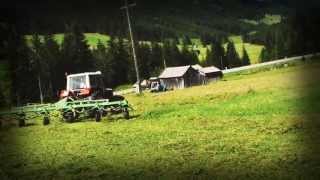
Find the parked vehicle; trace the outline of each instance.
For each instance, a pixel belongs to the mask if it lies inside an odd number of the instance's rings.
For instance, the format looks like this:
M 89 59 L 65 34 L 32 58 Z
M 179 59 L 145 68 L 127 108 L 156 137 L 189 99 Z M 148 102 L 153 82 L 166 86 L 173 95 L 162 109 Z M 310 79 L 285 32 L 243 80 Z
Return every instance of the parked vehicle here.
M 153 81 L 151 84 L 150 88 L 150 92 L 163 92 L 167 90 L 165 86 L 159 81 Z

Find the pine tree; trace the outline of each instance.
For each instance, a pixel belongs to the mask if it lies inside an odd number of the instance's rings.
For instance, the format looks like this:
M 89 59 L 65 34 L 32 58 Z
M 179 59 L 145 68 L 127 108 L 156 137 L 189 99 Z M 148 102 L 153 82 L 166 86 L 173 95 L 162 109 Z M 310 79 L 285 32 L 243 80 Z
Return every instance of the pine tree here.
M 36 81 L 33 82 L 37 82 L 38 88 L 37 88 L 39 92 L 38 93 L 40 97 L 40 102 L 43 103 L 44 101 L 44 87 L 43 83 L 45 79 L 45 78 L 48 74 L 48 65 L 45 61 L 43 57 L 43 50 L 44 52 L 43 44 L 41 41 L 40 37 L 36 34 L 32 36 L 32 52 L 30 56 L 30 60 L 32 70 L 34 73 L 36 77 Z
M 192 42 L 189 36 L 187 34 L 186 37 L 185 35 L 182 43 L 187 45 L 191 45 L 192 43 Z
M 151 71 L 151 64 L 150 66 L 151 60 L 151 50 L 149 45 L 144 43 L 138 43 L 136 47 L 137 47 L 137 53 L 139 61 L 139 70 L 141 77 L 142 78 L 146 78 L 144 79 L 150 78 L 150 73 L 151 75 L 150 69 Z
M 240 67 L 241 65 L 241 61 L 237 52 L 235 48 L 235 46 L 233 42 L 228 42 L 227 47 L 226 57 L 228 64 L 229 62 L 229 67 L 227 66 L 229 68 Z
M 203 45 L 206 46 L 210 44 L 211 41 L 212 43 L 213 38 L 207 33 L 202 33 L 200 39 Z
M 0 108 L 6 106 L 6 103 L 5 98 L 2 92 L 3 88 L 1 83 L 2 83 L 0 80 Z
M 269 61 L 269 57 L 267 49 L 264 47 L 261 51 L 259 58 L 259 59 L 261 63 Z
M 244 66 L 246 66 L 251 64 L 250 61 L 249 55 L 248 54 L 246 50 L 244 45 L 243 44 L 243 49 L 242 64 Z
M 65 72 L 70 73 L 78 73 L 85 72 L 93 70 L 94 63 L 93 62 L 93 58 L 90 50 L 84 35 L 81 31 L 79 26 L 77 25 L 71 25 L 71 26 L 67 28 L 67 32 L 65 33 L 64 40 L 62 46 L 62 52 L 64 60 L 64 67 Z
M 44 36 L 43 48 L 42 53 L 42 60 L 44 61 L 45 65 L 44 67 L 46 72 L 42 75 L 44 79 L 43 81 L 44 89 L 44 95 L 47 101 L 48 100 L 58 99 L 58 94 L 60 90 L 65 88 L 65 82 L 64 73 L 61 69 L 60 64 L 61 66 L 61 59 L 60 48 L 58 44 L 54 39 L 53 35 L 49 34 L 48 34 Z
M 114 65 L 115 73 L 117 77 L 115 81 L 117 83 L 114 85 L 120 85 L 126 83 L 130 80 L 131 83 L 135 82 L 136 80 L 136 75 L 135 75 L 133 56 L 129 56 L 128 50 L 132 48 L 131 47 L 127 47 L 124 42 L 122 38 L 118 38 L 117 40 L 116 47 L 116 53 L 113 60 L 115 64 Z M 133 74 L 130 75 L 129 72 L 134 72 Z M 139 65 L 139 58 L 138 60 L 137 59 Z M 131 76 L 131 80 L 130 78 Z
M 204 66 L 211 66 L 213 63 L 214 56 L 213 55 L 213 51 L 211 49 L 207 48 L 206 51 L 206 57 L 202 64 Z
M 163 47 L 161 48 L 163 48 L 162 53 L 163 55 L 164 65 L 168 67 L 171 66 L 172 62 L 171 63 L 171 59 L 170 55 L 171 57 L 170 42 L 167 40 L 166 39 L 163 43 Z
M 188 45 L 184 43 L 183 43 L 181 52 L 180 53 L 179 65 L 181 66 L 190 65 L 198 64 L 198 58 L 196 54 L 193 50 L 190 50 Z
M 221 69 L 223 69 L 228 65 L 225 61 L 225 52 L 223 46 L 222 48 L 222 43 L 218 41 L 213 41 L 211 45 L 212 49 L 212 59 L 209 61 L 211 62 L 210 65 L 215 66 Z
M 34 91 L 37 87 L 34 82 L 35 81 L 35 77 L 32 71 L 30 62 L 30 58 L 31 51 L 22 35 L 18 34 L 14 29 L 9 35 L 8 46 L 8 55 L 7 57 L 9 64 L 10 77 L 12 81 L 11 90 L 11 105 L 20 105 L 24 104 L 28 102 L 32 102 L 34 99 L 38 99 L 38 94 L 35 94 Z
M 115 46 L 113 45 L 114 41 L 114 39 L 112 36 L 109 42 L 109 49 L 106 48 L 104 44 L 100 41 L 98 41 L 97 47 L 98 48 L 93 51 L 93 55 L 95 60 L 95 69 L 101 71 L 103 76 L 104 84 L 105 82 L 106 87 L 110 87 L 110 88 L 114 86 L 114 77 L 116 77 L 114 70 L 114 69 L 116 65 L 115 59 L 113 58 L 115 54 L 116 50 L 114 50 Z
M 150 70 L 151 76 L 158 76 L 162 69 L 164 69 L 163 49 L 162 48 L 157 42 L 152 42 L 151 45 L 151 51 L 150 66 Z
M 179 66 L 181 63 L 181 54 L 178 48 L 176 43 L 175 42 L 165 41 L 164 44 L 164 55 L 166 62 L 167 67 L 174 66 Z

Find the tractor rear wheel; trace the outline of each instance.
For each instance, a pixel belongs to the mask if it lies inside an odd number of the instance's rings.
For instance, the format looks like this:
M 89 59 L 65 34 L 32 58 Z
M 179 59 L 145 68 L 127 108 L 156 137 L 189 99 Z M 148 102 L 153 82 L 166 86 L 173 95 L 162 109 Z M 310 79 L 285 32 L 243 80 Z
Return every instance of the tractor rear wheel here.
M 45 126 L 50 124 L 50 120 L 49 117 L 44 117 L 43 120 L 43 125 Z

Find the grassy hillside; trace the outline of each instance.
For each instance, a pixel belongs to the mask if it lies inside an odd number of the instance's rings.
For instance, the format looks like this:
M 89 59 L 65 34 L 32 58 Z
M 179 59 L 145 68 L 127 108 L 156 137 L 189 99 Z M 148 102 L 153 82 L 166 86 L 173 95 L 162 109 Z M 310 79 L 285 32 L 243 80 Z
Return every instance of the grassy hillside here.
M 264 46 L 254 44 L 246 43 L 243 42 L 241 36 L 230 36 L 229 40 L 231 40 L 235 43 L 236 49 L 240 56 L 241 58 L 242 56 L 242 49 L 243 45 L 244 45 L 249 55 L 252 64 L 258 63 L 260 54 L 263 47 Z M 97 33 L 87 33 L 83 34 L 85 35 L 87 42 L 91 49 L 92 49 L 96 48 L 99 41 L 100 40 L 103 44 L 107 45 L 107 43 L 110 39 L 110 36 Z M 207 48 L 211 49 L 211 46 L 203 46 L 199 38 L 192 38 L 192 43 L 196 45 L 194 47 L 190 46 L 190 49 L 192 49 L 200 51 L 199 57 L 198 57 L 200 61 L 203 61 L 206 57 L 207 52 Z M 63 34 L 56 34 L 55 33 L 54 38 L 58 43 L 58 44 L 62 44 L 64 36 Z M 30 35 L 26 35 L 25 37 L 29 45 L 30 43 L 31 45 L 32 36 Z M 149 41 L 142 41 L 145 43 L 149 43 Z M 39 37 L 43 40 L 43 35 Z M 226 43 L 225 46 L 226 48 Z
M 97 44 L 99 41 L 99 40 L 106 45 L 108 44 L 106 43 L 110 40 L 110 36 L 97 33 L 84 33 L 85 37 L 88 44 L 91 48 L 96 48 Z M 64 34 L 55 34 L 54 37 L 55 40 L 61 45 L 63 41 L 64 37 Z M 26 35 L 25 37 L 28 43 L 30 44 L 32 39 L 32 35 Z M 40 37 L 43 41 L 43 36 L 41 36 Z
M 282 17 L 281 15 L 273 14 L 264 14 L 266 15 L 262 18 L 257 20 L 249 19 L 241 19 L 241 21 L 242 21 L 249 24 L 256 25 L 256 26 L 260 24 L 271 25 L 277 24 L 282 22 Z
M 230 40 L 234 42 L 235 44 L 236 49 L 240 57 L 244 56 L 243 55 L 243 45 L 247 51 L 248 54 L 251 61 L 251 64 L 254 64 L 259 63 L 259 58 L 262 50 L 264 46 L 260 45 L 252 44 L 243 42 L 242 37 L 240 36 L 230 36 L 229 39 Z M 225 49 L 227 48 L 227 44 L 225 44 Z
M 163 31 L 166 37 L 171 37 L 186 35 L 193 37 L 198 37 L 204 33 L 214 35 L 221 34 L 219 35 L 241 34 L 259 30 L 267 25 L 278 23 L 289 14 L 292 9 L 288 2 L 272 0 L 264 0 L 260 1 L 254 0 L 243 0 L 239 1 L 233 0 L 200 0 L 191 1 L 173 0 L 167 0 L 159 2 L 151 2 L 147 0 L 136 0 L 137 5 L 131 11 L 133 26 L 137 36 L 142 37 L 139 39 L 149 40 L 155 37 L 154 35 Z M 22 29 L 25 33 L 36 32 L 61 32 L 65 31 L 66 24 L 76 22 L 89 32 L 103 32 L 109 34 L 121 32 L 123 35 L 127 34 L 126 18 L 124 12 L 118 9 L 123 6 L 123 2 L 119 1 L 86 1 L 82 2 L 71 0 L 67 2 L 59 2 L 52 0 L 41 2 L 34 0 L 30 0 L 27 2 L 13 3 L 12 7 L 7 10 L 21 20 L 16 23 L 24 27 Z M 13 6 L 19 9 L 15 15 Z M 37 22 L 36 26 L 33 22 Z
M 243 42 L 242 38 L 243 37 L 234 35 L 229 37 L 229 40 L 234 42 L 236 49 L 236 50 L 241 58 L 243 55 L 243 45 L 246 49 L 248 54 L 251 61 L 251 64 L 254 64 L 259 63 L 259 58 L 262 50 L 264 46 L 260 45 L 247 43 Z M 202 45 L 200 39 L 193 38 L 191 42 L 195 45 L 193 46 L 194 47 L 190 46 L 190 50 L 192 47 L 194 50 L 198 50 L 200 53 L 198 57 L 200 61 L 206 60 L 205 59 L 207 55 L 207 49 L 211 49 L 211 47 L 210 45 L 206 46 Z M 224 44 L 225 50 L 227 49 L 227 43 Z M 180 46 L 180 50 L 182 47 L 183 46 Z
M 320 157 L 316 150 L 320 149 L 319 112 L 320 107 L 319 84 L 319 63 L 314 63 L 251 74 L 242 74 L 235 76 L 227 76 L 224 80 L 214 84 L 158 94 L 130 95 L 126 97 L 134 108 L 133 118 L 128 121 L 117 118 L 104 119 L 102 123 L 88 122 L 83 122 L 71 124 L 56 122 L 47 127 L 40 126 L 40 121 L 34 120 L 35 124 L 22 129 L 14 128 L 0 130 L 0 142 L 7 146 L 0 146 L 0 161 L 5 163 L 0 174 L 5 172 L 12 176 L 33 179 L 57 179 L 62 178 L 87 179 L 91 178 L 96 179 L 152 179 L 156 177 L 160 179 L 206 179 L 210 178 L 225 179 L 316 179 L 320 176 L 318 169 Z

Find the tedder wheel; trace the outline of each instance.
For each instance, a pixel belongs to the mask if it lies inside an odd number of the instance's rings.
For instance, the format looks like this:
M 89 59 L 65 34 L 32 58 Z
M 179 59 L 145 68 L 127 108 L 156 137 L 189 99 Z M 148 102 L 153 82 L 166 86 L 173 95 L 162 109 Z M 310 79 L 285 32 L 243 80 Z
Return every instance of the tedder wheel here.
M 48 118 L 47 116 L 43 118 L 43 125 L 45 125 L 45 126 L 50 124 L 50 121 L 49 116 Z
M 19 127 L 23 127 L 26 126 L 25 119 L 21 118 L 19 120 Z
M 102 111 L 101 110 L 97 110 L 95 113 L 95 118 L 96 122 L 100 122 L 102 117 Z
M 123 111 L 123 115 L 125 119 L 129 119 L 129 113 L 128 109 L 124 109 Z
M 25 116 L 27 115 L 23 114 L 18 114 L 18 125 L 19 127 L 23 127 L 27 125 L 26 124 L 25 119 L 26 121 Z
M 75 119 L 74 113 L 71 111 L 67 111 L 69 112 L 65 112 L 63 115 L 64 118 L 67 123 L 72 123 Z

